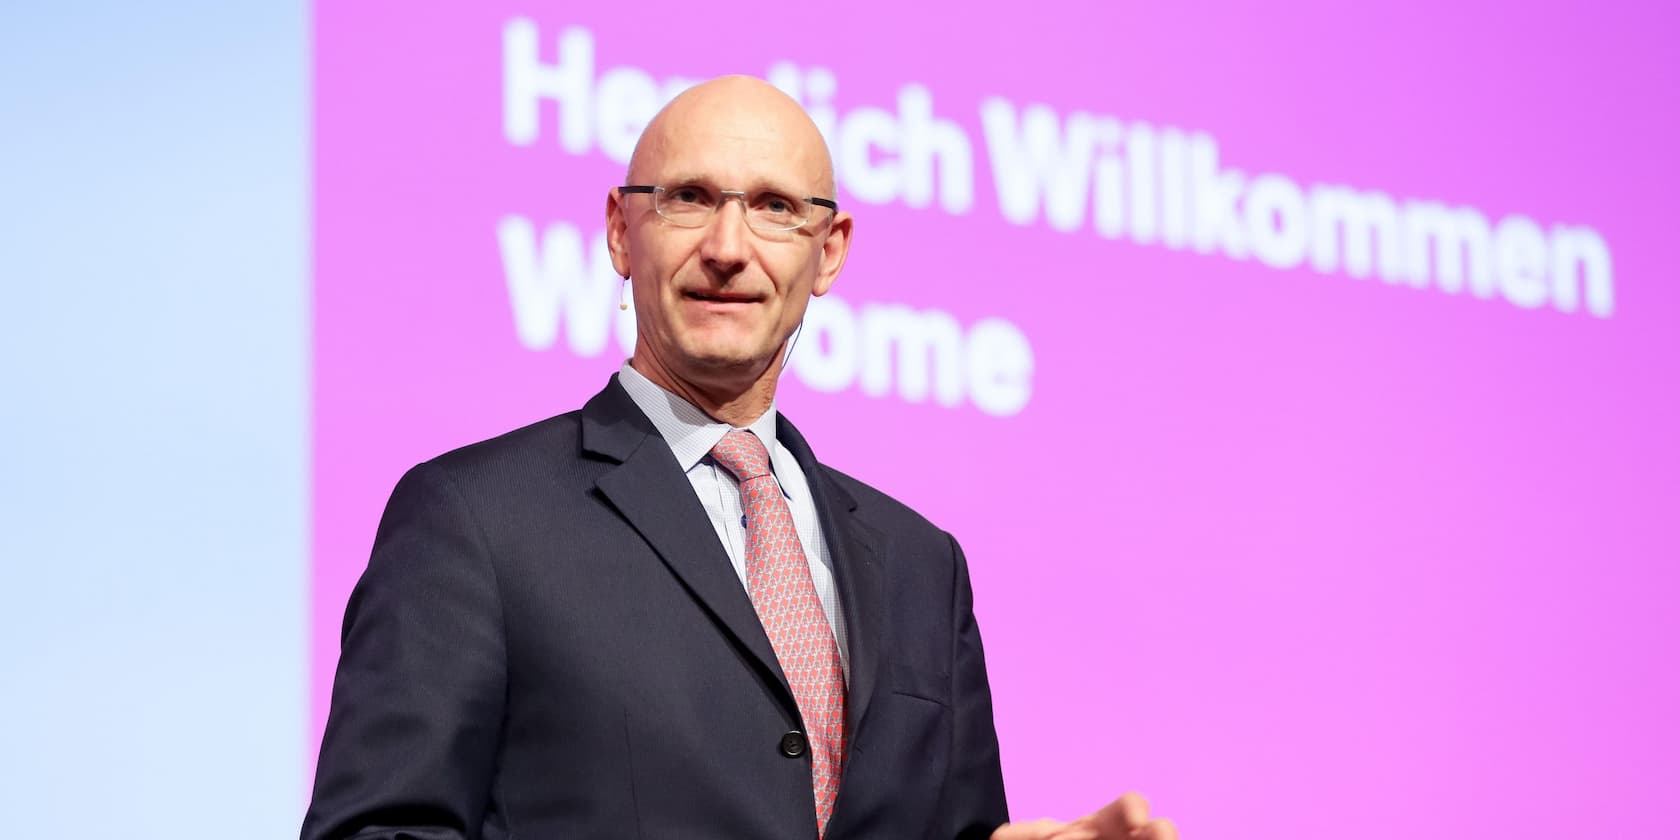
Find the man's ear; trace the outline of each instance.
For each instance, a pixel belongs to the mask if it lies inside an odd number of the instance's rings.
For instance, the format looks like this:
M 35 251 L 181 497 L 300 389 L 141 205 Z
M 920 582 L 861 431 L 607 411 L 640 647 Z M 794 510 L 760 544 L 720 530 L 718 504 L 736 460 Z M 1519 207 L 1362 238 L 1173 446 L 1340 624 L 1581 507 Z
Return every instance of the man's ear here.
M 850 213 L 839 212 L 829 226 L 822 244 L 821 264 L 818 275 L 812 289 L 812 295 L 819 296 L 826 294 L 837 278 L 846 260 L 853 230 L 853 218 Z
M 605 212 L 607 244 L 611 261 L 616 272 L 622 277 L 631 277 L 630 261 L 627 248 L 627 236 L 628 220 L 621 202 L 621 198 L 615 187 L 608 192 Z

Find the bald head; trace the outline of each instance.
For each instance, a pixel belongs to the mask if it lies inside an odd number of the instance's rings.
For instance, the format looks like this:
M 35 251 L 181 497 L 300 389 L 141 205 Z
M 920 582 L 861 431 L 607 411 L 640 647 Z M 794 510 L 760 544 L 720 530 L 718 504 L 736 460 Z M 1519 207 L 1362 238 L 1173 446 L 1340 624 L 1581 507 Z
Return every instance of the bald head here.
M 656 183 L 695 174 L 715 174 L 715 167 L 731 158 L 756 159 L 764 171 L 749 174 L 766 183 L 776 183 L 805 190 L 801 195 L 834 196 L 833 170 L 828 150 L 815 124 L 796 101 L 762 79 L 738 75 L 717 78 L 697 85 L 678 95 L 652 119 L 639 139 L 630 162 L 628 183 Z M 731 154 L 704 160 L 697 159 L 709 151 L 726 151 L 749 154 Z M 732 189 L 751 186 L 737 180 Z

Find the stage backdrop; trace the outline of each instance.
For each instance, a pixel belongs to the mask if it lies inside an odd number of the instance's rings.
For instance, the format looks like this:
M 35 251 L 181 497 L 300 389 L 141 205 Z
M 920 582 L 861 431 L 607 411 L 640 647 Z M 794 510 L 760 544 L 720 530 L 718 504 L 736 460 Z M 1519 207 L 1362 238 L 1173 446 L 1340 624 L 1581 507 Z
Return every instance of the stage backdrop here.
M 603 206 L 646 119 L 689 81 L 735 71 L 765 76 L 800 100 L 824 129 L 837 162 L 840 204 L 858 217 L 852 257 L 833 293 L 812 308 L 778 402 L 829 463 L 871 481 L 958 535 L 971 559 L 1013 809 L 1018 817 L 1077 814 L 1130 787 L 1144 790 L 1194 838 L 1315 838 L 1653 836 L 1666 830 L 1680 747 L 1676 655 L 1680 288 L 1672 270 L 1676 63 L 1669 53 L 1675 13 L 1553 4 L 1232 3 L 1025 5 L 1002 17 L 901 3 L 628 6 L 466 1 L 315 5 L 314 738 L 324 720 L 344 599 L 365 562 L 385 497 L 405 468 L 442 451 L 579 406 L 626 358 L 634 333 L 602 244 Z

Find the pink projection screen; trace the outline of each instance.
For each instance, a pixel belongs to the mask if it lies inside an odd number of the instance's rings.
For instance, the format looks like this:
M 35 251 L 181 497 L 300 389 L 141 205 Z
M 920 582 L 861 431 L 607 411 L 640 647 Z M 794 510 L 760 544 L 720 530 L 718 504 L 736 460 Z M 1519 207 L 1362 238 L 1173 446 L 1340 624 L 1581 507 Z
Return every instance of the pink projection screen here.
M 1023 5 L 1004 18 L 902 3 L 788 4 L 774 14 L 693 2 L 665 7 L 448 1 L 316 4 L 313 739 L 324 721 L 342 612 L 390 488 L 406 468 L 439 452 L 580 406 L 626 358 L 635 331 L 603 247 L 603 208 L 643 124 L 685 82 L 734 71 L 766 77 L 798 98 L 823 128 L 836 159 L 840 203 L 858 218 L 852 257 L 832 294 L 813 304 L 778 399 L 822 459 L 908 502 L 960 539 L 971 561 L 1014 816 L 1077 815 L 1126 789 L 1141 789 L 1192 838 L 1406 838 L 1435 830 L 1480 837 L 1659 836 L 1680 771 L 1676 658 L 1680 501 L 1680 288 L 1673 268 L 1677 63 L 1667 56 L 1674 12 L 1425 1 L 1383 9 L 1348 3 Z

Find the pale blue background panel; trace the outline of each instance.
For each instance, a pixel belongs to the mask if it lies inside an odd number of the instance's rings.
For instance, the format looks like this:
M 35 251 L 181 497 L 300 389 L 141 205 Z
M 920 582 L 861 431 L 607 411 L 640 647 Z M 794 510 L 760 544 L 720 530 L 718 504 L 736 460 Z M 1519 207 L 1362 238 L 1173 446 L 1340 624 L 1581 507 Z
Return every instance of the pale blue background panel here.
M 0 13 L 0 394 L 0 636 L 5 639 L 0 734 L 0 799 L 10 837 L 295 837 L 305 797 L 307 350 L 308 27 L 305 3 L 8 3 Z

